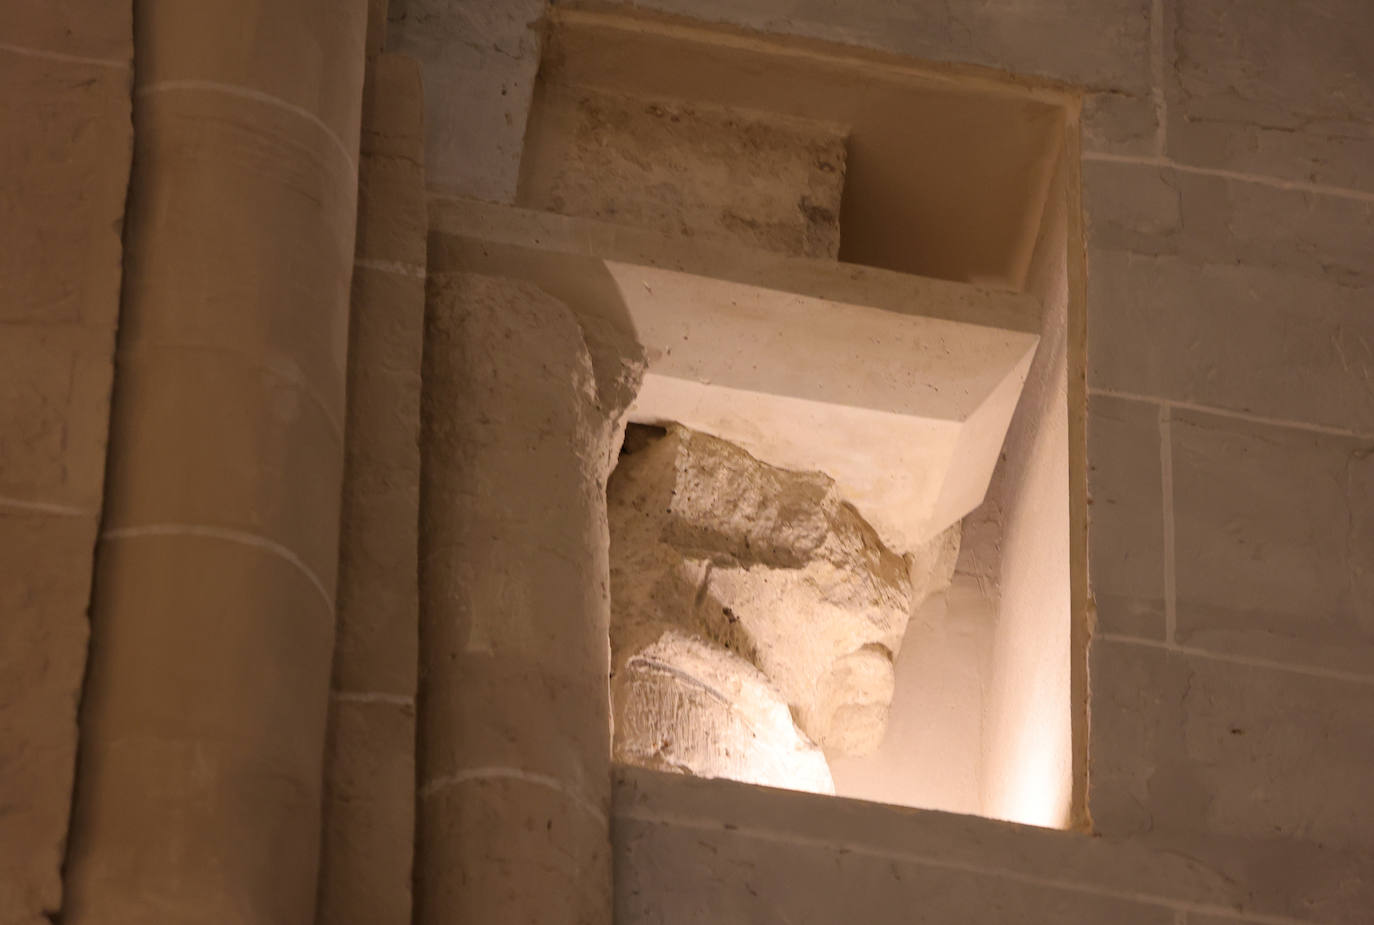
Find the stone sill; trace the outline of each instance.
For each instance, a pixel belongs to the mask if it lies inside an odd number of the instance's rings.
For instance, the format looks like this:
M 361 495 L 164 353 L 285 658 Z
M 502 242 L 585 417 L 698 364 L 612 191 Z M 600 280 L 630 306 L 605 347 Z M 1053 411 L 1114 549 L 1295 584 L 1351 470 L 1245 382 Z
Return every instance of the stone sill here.
M 1124 922 L 1207 923 L 1368 923 L 1369 903 L 1367 876 L 1371 857 L 1288 842 L 1281 855 L 1289 859 L 1280 875 L 1265 859 L 1273 853 L 1263 841 L 1198 837 L 1184 850 L 1161 837 L 1119 838 L 1039 828 L 982 818 L 666 774 L 622 766 L 614 769 L 614 831 L 618 912 L 635 902 L 622 891 L 638 890 L 647 896 L 676 879 L 709 881 L 716 908 L 742 908 L 728 897 L 738 892 L 747 906 L 751 880 L 769 881 L 769 867 L 796 862 L 796 855 L 819 855 L 809 878 L 784 869 L 798 890 L 823 895 L 853 893 L 856 870 L 890 869 L 892 922 L 946 921 L 909 901 L 956 890 L 955 883 L 983 883 L 991 893 L 1042 897 L 1061 911 L 1060 922 L 1095 921 L 1075 914 L 1078 909 L 1125 911 Z M 1028 910 L 1005 919 L 968 916 L 968 921 L 1039 921 L 1042 910 Z M 1309 896 L 1292 895 L 1293 883 L 1310 885 Z M 661 922 L 687 921 L 665 908 Z M 639 922 L 642 914 L 629 914 L 616 921 Z

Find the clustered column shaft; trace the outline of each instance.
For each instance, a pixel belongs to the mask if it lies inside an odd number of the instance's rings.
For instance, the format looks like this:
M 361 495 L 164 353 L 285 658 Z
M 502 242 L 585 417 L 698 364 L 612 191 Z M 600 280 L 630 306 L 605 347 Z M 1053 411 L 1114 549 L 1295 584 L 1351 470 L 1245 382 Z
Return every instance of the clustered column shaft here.
M 308 923 L 313 916 L 327 694 L 333 639 L 350 274 L 353 257 L 366 7 L 364 0 L 143 0 L 135 5 L 135 149 L 105 511 L 92 606 L 93 638 L 83 715 L 64 922 Z
M 606 428 L 588 352 L 576 319 L 564 305 L 529 283 L 459 273 L 435 277 L 431 266 L 426 334 L 421 545 L 420 797 L 417 848 L 417 923 L 609 923 L 611 919 L 607 541 L 605 496 Z

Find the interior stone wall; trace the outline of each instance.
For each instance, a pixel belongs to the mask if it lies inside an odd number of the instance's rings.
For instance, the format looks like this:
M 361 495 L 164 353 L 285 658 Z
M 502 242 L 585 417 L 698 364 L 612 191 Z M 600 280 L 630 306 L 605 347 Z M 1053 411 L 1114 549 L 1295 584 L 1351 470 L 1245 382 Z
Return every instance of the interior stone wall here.
M 1374 903 L 1374 737 L 1374 387 L 1374 72 L 1367 63 L 1374 8 L 1362 0 L 953 0 L 940 4 L 813 0 L 638 0 L 632 6 L 791 37 L 828 39 L 933 61 L 995 68 L 1084 90 L 1082 187 L 1086 224 L 1090 576 L 1093 593 L 1087 810 L 1097 837 L 635 772 L 619 776 L 613 810 L 618 921 L 928 921 L 1135 922 L 1162 925 L 1366 923 Z M 93 543 L 98 528 L 130 145 L 131 17 L 127 3 L 17 2 L 0 7 L 0 218 L 0 565 L 0 915 L 5 923 L 39 924 L 61 906 L 60 869 L 71 793 Z M 541 0 L 394 0 L 395 47 L 415 54 L 425 71 L 431 189 L 511 201 L 537 59 Z M 133 788 L 112 790 L 107 804 L 124 812 Z M 310 895 L 306 877 L 282 874 L 295 894 Z M 309 899 L 292 900 L 291 921 L 305 921 Z M 260 716 L 297 703 L 265 698 Z M 111 838 L 109 856 L 123 856 L 129 841 Z M 190 839 L 201 857 L 218 845 Z M 130 808 L 127 831 L 144 831 Z
M 824 0 L 639 0 L 632 6 L 786 36 L 828 39 L 930 60 L 989 67 L 1083 88 L 1083 194 L 1087 251 L 1089 554 L 1093 607 L 1087 807 L 1096 832 L 1124 843 L 1180 853 L 1236 883 L 1224 903 L 1179 891 L 1139 914 L 1140 921 L 1360 922 L 1368 918 L 1374 827 L 1367 783 L 1373 760 L 1374 625 L 1369 594 L 1374 548 L 1374 220 L 1374 73 L 1366 63 L 1374 9 L 1362 0 L 1293 4 L 1283 0 L 954 0 L 945 4 L 831 3 Z M 403 32 L 447 43 L 466 60 L 505 52 L 483 78 L 492 88 L 483 102 L 465 99 L 465 139 L 485 168 L 481 182 L 452 171 L 449 180 L 468 194 L 508 200 L 514 191 L 491 179 L 516 176 L 521 99 L 536 68 L 538 3 L 394 2 Z M 661 874 L 634 886 L 652 896 L 693 864 L 710 868 L 716 893 L 754 893 L 749 876 L 715 849 L 743 836 L 723 830 L 670 844 L 677 816 L 651 830 Z M 796 878 L 794 863 L 781 890 L 840 891 L 831 868 Z M 897 916 L 919 897 L 876 878 L 871 890 L 892 900 L 875 911 Z M 1023 872 L 1020 856 L 981 878 L 1054 881 L 1052 874 Z M 621 869 L 638 871 L 647 849 L 621 841 Z M 662 891 L 654 921 L 688 920 Z M 1068 904 L 1059 920 L 1086 921 L 1103 912 Z M 795 863 L 831 850 L 808 840 Z M 742 901 L 720 921 L 747 921 Z M 437 85 L 430 112 L 450 104 Z
M 122 255 L 121 233 L 132 146 L 131 103 L 132 16 L 129 2 L 14 0 L 0 5 L 0 347 L 0 922 L 30 925 L 58 909 L 77 740 L 77 711 L 86 654 L 92 557 L 100 517 Z

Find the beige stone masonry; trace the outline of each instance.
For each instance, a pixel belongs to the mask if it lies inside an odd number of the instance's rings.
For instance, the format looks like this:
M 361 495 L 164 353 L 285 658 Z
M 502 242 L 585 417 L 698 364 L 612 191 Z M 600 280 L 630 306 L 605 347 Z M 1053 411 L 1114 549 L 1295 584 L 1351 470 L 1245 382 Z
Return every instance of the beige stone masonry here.
M 0 807 L 0 923 L 31 925 L 59 912 L 62 902 L 61 869 L 67 833 L 77 746 L 77 714 L 89 633 L 87 606 L 101 503 L 122 256 L 121 233 L 132 146 L 131 99 L 132 20 L 129 3 L 81 0 L 60 5 L 40 0 L 14 0 L 0 5 Z
M 1366 875 L 1374 855 L 1312 844 L 1290 857 L 1238 850 L 1241 843 L 1225 839 L 1164 842 L 1109 835 L 1094 837 L 962 815 L 893 807 L 622 768 L 616 774 L 614 811 L 617 881 L 616 922 L 674 925 L 702 922 L 790 921 L 817 924 L 856 920 L 883 925 L 927 921 L 968 925 L 1007 921 L 1028 925 L 1174 925 L 1179 922 L 1236 925 L 1365 925 L 1374 891 Z M 1123 690 L 1135 684 L 1137 693 L 1150 683 L 1135 665 L 1114 667 Z
M 633 388 L 634 364 L 593 367 L 593 357 L 608 355 L 589 344 L 569 308 L 529 283 L 470 274 L 438 272 L 431 263 L 426 326 L 421 541 L 421 650 L 419 804 L 416 923 L 609 923 L 611 882 L 608 822 L 610 755 L 608 538 L 604 488 L 616 430 Z
M 653 229 L 673 235 L 714 237 L 750 248 L 835 260 L 840 250 L 840 213 L 846 158 L 844 129 L 820 123 L 664 100 L 645 99 L 570 88 L 542 87 L 537 97 L 521 168 L 520 202 L 529 207 Z
M 415 695 L 417 682 L 420 377 L 424 319 L 424 265 L 427 222 L 424 191 L 422 93 L 418 64 L 405 56 L 383 53 L 369 59 L 364 94 L 359 190 L 358 236 L 351 303 L 346 443 L 335 649 L 325 774 L 318 922 L 322 925 L 407 925 L 410 921 L 415 798 Z M 373 31 L 379 13 L 368 16 Z
M 136 145 L 105 513 L 93 611 L 92 657 L 82 707 L 82 744 L 67 877 L 66 922 L 308 923 L 313 919 L 320 824 L 320 788 L 332 640 L 344 418 L 349 281 L 352 270 L 366 6 L 365 2 L 195 3 L 149 0 L 137 8 Z

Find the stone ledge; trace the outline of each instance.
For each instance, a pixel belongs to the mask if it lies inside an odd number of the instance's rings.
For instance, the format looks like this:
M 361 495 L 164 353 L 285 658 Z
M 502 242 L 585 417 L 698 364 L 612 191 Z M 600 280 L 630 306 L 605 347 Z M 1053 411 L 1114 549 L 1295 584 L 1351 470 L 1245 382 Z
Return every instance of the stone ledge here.
M 1374 884 L 1356 874 L 1373 868 L 1374 858 L 1353 852 L 1327 852 L 1346 875 L 1330 877 L 1325 895 L 1305 891 L 1301 875 L 1289 877 L 1245 855 L 1243 843 L 1198 845 L 1201 859 L 1177 844 L 1105 837 L 1012 824 L 1002 821 L 617 767 L 614 772 L 613 835 L 617 874 L 617 921 L 694 921 L 667 904 L 692 895 L 709 896 L 712 911 L 745 909 L 755 884 L 783 922 L 788 910 L 801 910 L 799 922 L 830 921 L 823 910 L 840 895 L 861 904 L 869 922 L 908 922 L 925 905 L 923 921 L 1099 922 L 1173 923 L 1175 912 L 1255 925 L 1346 924 L 1365 922 L 1374 897 Z M 940 918 L 943 905 L 964 897 L 971 907 L 950 919 Z M 1045 906 L 1004 908 L 1008 890 L 1012 900 Z M 638 906 L 640 896 L 655 904 L 655 919 Z M 856 880 L 873 885 L 857 896 Z

